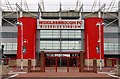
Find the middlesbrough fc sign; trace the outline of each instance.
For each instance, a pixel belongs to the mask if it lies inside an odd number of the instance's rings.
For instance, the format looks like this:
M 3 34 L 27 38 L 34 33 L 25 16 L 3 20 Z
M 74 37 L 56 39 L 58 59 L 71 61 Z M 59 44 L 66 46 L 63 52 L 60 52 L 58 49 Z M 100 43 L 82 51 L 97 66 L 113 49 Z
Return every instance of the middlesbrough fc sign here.
M 82 20 L 39 20 L 38 18 L 37 23 L 37 29 L 84 29 L 84 21 Z

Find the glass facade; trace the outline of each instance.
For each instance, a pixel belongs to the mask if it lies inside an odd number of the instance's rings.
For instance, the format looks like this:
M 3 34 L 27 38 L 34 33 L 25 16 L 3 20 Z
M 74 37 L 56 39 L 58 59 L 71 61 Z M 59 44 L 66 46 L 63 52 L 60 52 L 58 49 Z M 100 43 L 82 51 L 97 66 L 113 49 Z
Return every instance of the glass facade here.
M 80 51 L 82 49 L 81 34 L 81 30 L 40 30 L 40 51 Z M 118 43 L 110 42 L 105 42 L 104 45 L 104 50 L 105 54 L 106 52 L 110 53 L 108 52 L 115 52 L 113 51 L 117 52 L 118 51 L 120 46 L 119 45 Z M 4 52 L 6 53 L 10 51 L 15 51 L 16 53 L 17 49 L 17 43 L 10 43 L 6 42 L 1 44 L 4 45 L 4 50 L 5 50 Z M 3 32 L 2 35 L 3 38 L 15 38 L 17 35 L 16 36 L 17 32 Z M 109 38 L 119 38 L 120 34 L 120 33 L 104 33 L 104 39 Z
M 15 51 L 17 50 L 17 43 L 2 43 L 3 46 L 4 44 L 4 50 L 6 51 L 10 50 Z
M 45 51 L 49 50 L 50 51 L 80 51 L 81 49 L 81 30 L 40 30 L 40 51 Z
M 120 34 L 120 33 L 104 33 L 104 38 L 119 38 Z
M 81 30 L 40 30 L 40 51 L 80 51 L 82 49 L 81 34 Z M 105 52 L 114 51 L 118 51 L 119 44 L 118 43 L 114 43 L 110 42 L 112 43 L 108 42 L 105 42 L 104 45 L 104 50 Z M 115 33 L 104 33 L 104 38 L 112 37 L 113 38 L 117 38 L 118 36 L 118 34 L 117 33 L 113 34 Z
M 2 32 L 2 38 L 17 38 L 17 32 Z
M 104 50 L 105 52 L 114 51 L 118 51 L 119 44 L 117 43 L 104 43 Z

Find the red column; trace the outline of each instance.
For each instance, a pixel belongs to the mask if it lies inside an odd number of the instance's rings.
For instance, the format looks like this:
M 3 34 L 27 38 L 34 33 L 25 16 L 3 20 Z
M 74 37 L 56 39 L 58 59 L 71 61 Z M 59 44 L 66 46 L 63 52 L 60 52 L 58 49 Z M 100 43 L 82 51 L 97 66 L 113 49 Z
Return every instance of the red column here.
M 35 56 L 36 52 L 35 54 L 36 50 L 36 33 L 37 19 L 36 18 L 26 17 L 20 17 L 22 18 L 18 18 L 18 21 L 22 23 L 22 26 L 18 26 L 18 38 L 17 43 L 18 41 L 17 48 L 17 59 L 21 59 L 22 49 L 21 51 L 22 47 L 26 48 L 26 50 L 24 54 L 23 55 L 23 59 L 30 59 L 28 58 L 35 59 L 36 57 L 35 58 L 36 54 Z M 23 35 L 22 37 L 22 33 L 23 31 Z M 22 27 L 23 29 L 21 32 Z M 23 41 L 23 46 L 22 44 Z M 24 39 L 21 39 L 22 38 Z
M 103 28 L 104 30 L 102 23 L 103 23 L 103 19 L 101 18 L 86 18 L 85 21 L 85 53 L 86 57 L 85 55 L 86 59 L 90 58 L 88 59 L 95 59 L 93 58 L 100 59 L 100 57 L 103 61 L 104 57 L 104 37 Z M 100 40 L 101 46 L 98 41 L 99 39 L 99 32 L 101 32 L 101 42 Z M 100 25 L 100 29 L 99 31 L 99 26 L 97 26 L 97 23 L 101 24 Z M 100 50 L 101 48 L 101 52 Z

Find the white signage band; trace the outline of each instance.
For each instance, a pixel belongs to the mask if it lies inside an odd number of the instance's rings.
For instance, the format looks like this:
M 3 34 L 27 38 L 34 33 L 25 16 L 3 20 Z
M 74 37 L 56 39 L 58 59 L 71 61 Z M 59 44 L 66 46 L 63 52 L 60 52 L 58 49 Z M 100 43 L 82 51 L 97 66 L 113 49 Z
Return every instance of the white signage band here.
M 84 21 L 82 20 L 39 20 L 38 18 L 37 23 L 37 29 L 84 29 Z

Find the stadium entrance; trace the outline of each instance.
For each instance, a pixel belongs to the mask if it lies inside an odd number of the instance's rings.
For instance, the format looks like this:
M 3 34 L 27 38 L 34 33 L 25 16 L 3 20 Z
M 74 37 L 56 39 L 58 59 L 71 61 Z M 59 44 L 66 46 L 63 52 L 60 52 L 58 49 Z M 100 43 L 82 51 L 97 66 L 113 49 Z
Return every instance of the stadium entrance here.
M 93 59 L 96 59 L 98 63 L 97 66 L 104 66 L 104 60 L 103 33 L 103 25 L 99 25 L 103 23 L 103 20 L 100 18 L 88 18 L 84 20 L 55 20 L 57 19 L 51 20 L 53 19 L 47 20 L 39 19 L 27 17 L 21 17 L 23 18 L 19 18 L 19 22 L 23 24 L 20 26 L 19 24 L 18 29 L 18 48 L 17 53 L 18 65 L 20 65 L 19 62 L 21 63 L 21 59 L 22 59 L 26 61 L 29 59 L 33 60 L 32 61 L 32 66 L 41 66 L 42 72 L 47 71 L 53 70 L 54 71 L 59 72 L 63 70 L 68 71 L 66 72 L 71 71 L 71 68 L 75 68 L 73 70 L 77 71 L 81 71 L 81 69 L 84 69 L 84 65 L 89 67 L 94 65 L 93 63 Z M 82 54 L 81 56 L 81 52 L 84 52 L 83 56 Z M 42 51 L 44 52 L 43 54 L 42 56 Z
M 47 54 L 46 55 L 46 66 L 49 65 L 47 66 L 51 66 L 55 65 L 53 66 L 63 67 L 67 67 L 68 65 L 70 66 L 77 65 L 78 58 L 76 58 L 80 55 L 75 53 L 76 52 L 83 51 L 84 49 L 84 21 L 82 20 L 38 20 L 37 23 L 38 23 L 37 28 L 38 29 L 37 32 L 37 39 L 41 39 L 40 40 L 36 40 L 37 47 L 35 47 L 39 50 L 38 51 L 50 52 Z M 39 59 L 41 59 L 37 56 L 36 60 L 39 62 Z M 70 52 L 73 52 L 73 54 L 71 53 L 70 55 Z M 70 60 L 74 62 L 67 61 Z M 49 53 L 54 52 L 51 54 Z M 57 52 L 56 54 L 54 53 Z M 63 53 L 66 52 L 68 53 Z M 74 58 L 71 58 L 72 57 Z
M 66 52 L 62 52 L 62 54 L 61 54 L 57 52 L 52 53 L 54 52 L 44 52 L 44 57 L 40 57 L 43 58 L 44 58 L 44 68 L 42 69 L 46 69 L 43 71 L 48 72 L 74 72 L 72 71 L 76 72 L 80 72 L 82 68 L 83 69 L 85 68 L 83 67 L 84 61 L 83 52 L 82 51 L 80 52 L 68 52 L 70 53 Z M 42 60 L 41 62 L 43 62 Z M 42 65 L 41 63 L 40 65 Z

